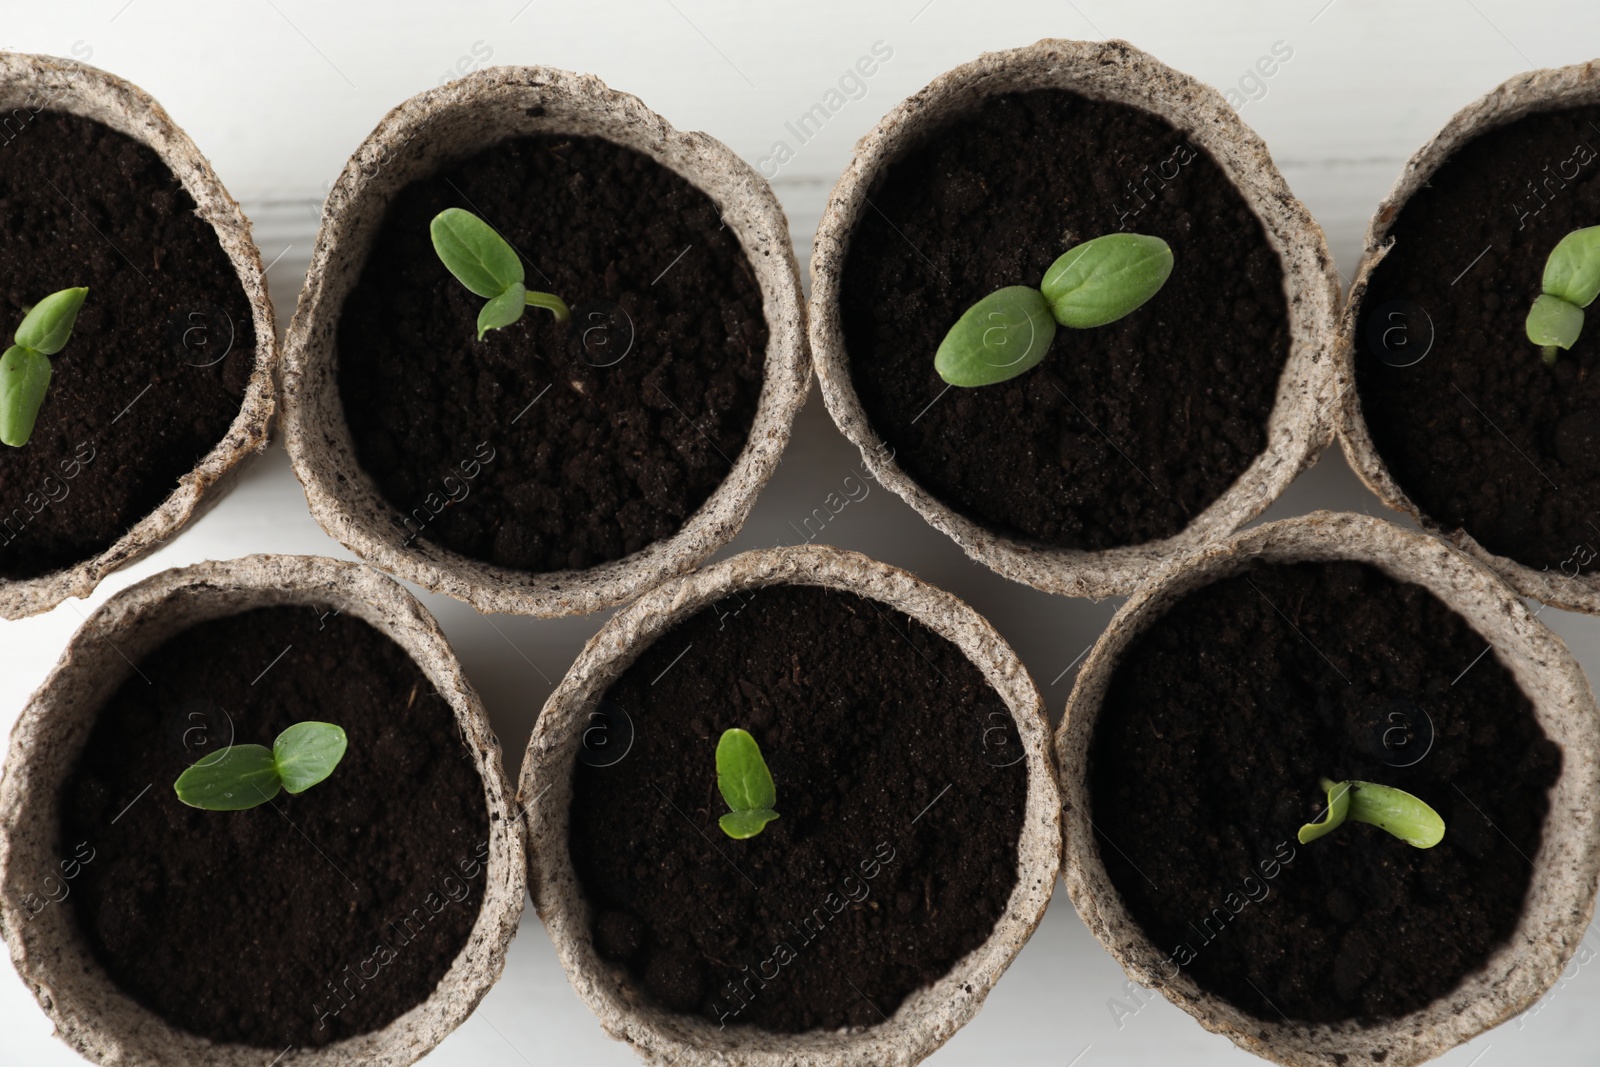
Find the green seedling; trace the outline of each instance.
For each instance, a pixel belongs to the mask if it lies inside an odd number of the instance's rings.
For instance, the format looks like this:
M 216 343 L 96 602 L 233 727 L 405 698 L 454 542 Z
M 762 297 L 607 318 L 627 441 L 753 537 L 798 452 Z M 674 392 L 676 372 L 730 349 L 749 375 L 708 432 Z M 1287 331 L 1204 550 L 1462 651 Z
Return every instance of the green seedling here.
M 1328 807 L 1322 820 L 1302 826 L 1298 833 L 1299 843 L 1306 844 L 1334 830 L 1349 818 L 1376 826 L 1418 848 L 1431 848 L 1444 838 L 1445 828 L 1442 818 L 1426 803 L 1410 793 L 1391 787 L 1359 781 L 1334 782 L 1325 778 L 1320 781 L 1328 796 Z
M 994 384 L 1016 377 L 1039 363 L 1046 356 L 1058 325 L 1073 329 L 1088 329 L 1112 323 L 1136 310 L 1158 293 L 1172 273 L 1174 258 L 1170 247 L 1160 237 L 1118 233 L 1098 237 L 1070 248 L 1050 266 L 1037 289 L 1026 286 L 1007 286 L 978 301 L 957 320 L 936 351 L 935 368 L 945 381 L 955 386 L 970 387 Z
M 511 325 L 520 319 L 528 305 L 549 309 L 559 322 L 570 319 L 569 307 L 560 297 L 547 293 L 527 290 L 524 285 L 525 275 L 520 257 L 507 241 L 478 216 L 459 208 L 449 208 L 436 215 L 430 225 L 430 234 L 436 254 L 449 271 L 470 291 L 487 299 L 477 318 L 477 336 L 480 341 L 487 331 Z
M 52 375 L 49 357 L 60 352 L 67 342 L 88 291 L 86 287 L 64 289 L 48 295 L 27 311 L 14 336 L 14 344 L 0 356 L 0 442 L 13 447 L 23 446 L 30 439 Z
M 717 782 L 724 800 L 732 810 L 719 818 L 719 826 L 729 837 L 739 840 L 750 838 L 761 832 L 769 822 L 779 817 L 773 807 L 776 800 L 775 784 L 755 739 L 746 730 L 734 728 L 723 732 L 716 750 Z
M 1561 239 L 1548 257 L 1543 274 L 1541 295 L 1536 298 L 1526 320 L 1526 333 L 1531 342 L 1541 347 L 1543 361 L 1550 366 L 1556 362 L 1560 350 L 1570 349 L 1577 340 L 1584 324 L 1584 311 L 1600 293 L 1600 225 L 1573 231 Z
M 254 744 L 235 745 L 205 757 L 186 769 L 173 784 L 179 799 L 188 806 L 216 811 L 231 811 L 248 809 L 273 799 L 282 789 L 296 795 L 326 779 L 340 762 L 347 748 L 347 736 L 341 727 L 325 722 L 305 721 L 290 726 L 278 735 L 271 748 Z

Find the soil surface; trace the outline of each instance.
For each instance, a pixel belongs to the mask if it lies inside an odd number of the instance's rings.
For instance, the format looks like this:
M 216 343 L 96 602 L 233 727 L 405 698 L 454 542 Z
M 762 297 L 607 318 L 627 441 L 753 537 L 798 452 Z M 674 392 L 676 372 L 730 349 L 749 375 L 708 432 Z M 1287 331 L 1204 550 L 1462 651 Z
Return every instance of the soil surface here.
M 28 307 L 54 291 L 83 285 L 90 289 L 67 346 L 51 359 L 53 374 L 33 435 L 22 448 L 0 446 L 0 580 L 38 577 L 100 554 L 170 495 L 181 478 L 222 439 L 238 413 L 254 365 L 256 344 L 249 301 L 214 229 L 195 215 L 196 203 L 153 150 L 90 119 L 24 105 L 0 133 L 0 342 L 7 348 Z
M 1289 349 L 1282 267 L 1259 222 L 1217 164 L 1165 120 L 1136 109 L 1058 89 L 993 97 L 898 160 L 877 183 L 853 234 L 841 285 L 841 309 L 852 379 L 869 419 L 907 473 L 943 503 L 997 533 L 1047 546 L 1091 550 L 1170 537 L 1219 497 L 1265 448 L 1267 420 Z M 934 369 L 934 352 L 952 325 L 975 301 L 1006 285 L 1038 285 L 1050 264 L 1076 243 L 1121 230 L 1162 237 L 1174 251 L 1175 270 L 1160 293 L 1133 315 L 1095 330 L 1059 329 L 1043 363 L 1006 383 L 948 390 Z
M 103 709 L 63 795 L 62 856 L 93 853 L 70 885 L 74 913 L 111 977 L 138 1002 L 183 1029 L 218 1041 L 272 1048 L 316 1046 L 379 1029 L 427 998 L 465 945 L 483 898 L 489 822 L 484 792 L 450 708 L 400 646 L 361 620 L 309 606 L 260 608 L 201 624 L 174 637 L 144 660 Z M 268 744 L 287 726 L 305 720 L 332 721 L 346 730 L 349 749 L 330 777 L 295 797 L 283 792 L 264 805 L 238 812 L 207 812 L 181 804 L 172 785 L 188 764 L 233 742 Z
M 1600 306 L 1591 306 L 1578 342 L 1550 367 L 1524 333 L 1527 313 L 1542 289 L 1543 266 L 1554 247 L 1568 232 L 1600 223 L 1600 105 L 1535 114 L 1491 130 L 1460 149 L 1403 208 L 1390 229 L 1394 247 L 1371 275 L 1356 352 L 1356 376 L 1363 413 L 1375 445 L 1398 485 L 1424 513 L 1447 530 L 1463 529 L 1491 551 L 1531 566 L 1574 576 L 1600 567 Z
M 1512 935 L 1525 895 L 1561 756 L 1534 719 L 1530 702 L 1480 635 L 1426 590 L 1355 563 L 1257 565 L 1187 596 L 1132 644 L 1112 681 L 1092 742 L 1089 762 L 1091 805 L 1106 869 L 1132 915 L 1168 958 L 1162 974 L 1185 970 L 1202 987 L 1261 1019 L 1329 1022 L 1399 1017 L 1452 990 Z M 1319 819 L 1327 803 L 1319 778 L 1373 782 L 1409 791 L 1431 805 L 1446 822 L 1445 838 L 1431 849 L 1416 849 L 1372 825 L 1351 821 L 1305 845 L 1296 840 L 1299 826 Z
M 675 533 L 727 476 L 749 433 L 762 383 L 767 334 L 760 289 L 734 233 L 721 224 L 718 206 L 683 178 L 633 150 L 594 138 L 543 135 L 506 140 L 397 194 L 359 281 L 346 300 L 338 331 L 340 390 L 359 461 L 391 504 L 406 535 L 502 566 L 532 571 L 582 568 L 617 559 Z M 523 256 L 528 288 L 556 293 L 574 309 L 570 323 L 558 323 L 550 312 L 530 307 L 518 323 L 476 340 L 475 320 L 484 302 L 452 278 L 432 249 L 428 223 L 449 206 L 471 210 L 494 226 Z
M 622 964 L 645 996 L 669 1009 L 783 1033 L 871 1025 L 892 1014 L 908 994 L 938 979 L 988 937 L 1012 894 L 1027 782 L 1014 724 L 1004 702 L 957 647 L 898 612 L 857 596 L 812 587 L 780 586 L 729 597 L 664 634 L 612 685 L 603 706 L 613 725 L 631 723 L 631 749 L 587 743 L 576 770 L 568 841 L 602 956 Z M 737 726 L 753 733 L 775 780 L 779 817 L 754 838 L 732 841 L 716 824 L 728 809 L 716 787 L 715 750 L 723 731 Z

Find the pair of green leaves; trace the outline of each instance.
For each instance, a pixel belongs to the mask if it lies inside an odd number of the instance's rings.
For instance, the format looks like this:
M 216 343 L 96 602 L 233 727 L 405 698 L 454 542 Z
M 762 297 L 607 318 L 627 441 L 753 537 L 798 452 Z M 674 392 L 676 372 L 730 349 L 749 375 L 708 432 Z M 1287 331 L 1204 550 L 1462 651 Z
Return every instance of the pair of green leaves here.
M 1080 330 L 1109 324 L 1133 312 L 1159 292 L 1171 274 L 1175 258 L 1164 240 L 1148 235 L 1117 233 L 1098 237 L 1069 249 L 1048 268 L 1039 288 L 1009 285 L 984 298 L 963 314 L 947 334 L 936 352 L 935 368 L 945 381 L 955 386 L 972 387 L 998 383 L 1020 375 L 1040 362 L 1048 351 L 1058 325 Z
M 1376 826 L 1418 848 L 1431 848 L 1443 839 L 1445 828 L 1442 818 L 1425 802 L 1411 794 L 1395 788 L 1359 781 L 1336 782 L 1323 778 L 1320 785 L 1328 793 L 1328 806 L 1322 821 L 1303 825 L 1298 832 L 1299 843 L 1306 844 L 1334 830 L 1349 818 Z
M 67 342 L 88 289 L 81 287 L 62 290 L 51 294 L 29 309 L 15 333 L 13 345 L 0 356 L 0 442 L 15 447 L 25 445 L 31 436 L 52 375 L 49 357 L 60 352 Z
M 347 747 L 347 736 L 341 727 L 323 722 L 305 721 L 292 725 L 279 734 L 271 749 L 255 744 L 235 745 L 202 758 L 182 773 L 173 785 L 179 798 L 186 806 L 226 812 L 251 808 L 271 800 L 283 789 L 295 795 L 326 779 L 342 759 Z
M 511 325 L 520 319 L 527 306 L 538 306 L 552 311 L 558 321 L 567 321 L 571 313 L 562 299 L 552 294 L 527 290 L 524 285 L 525 275 L 521 260 L 514 248 L 481 218 L 463 209 L 449 208 L 439 213 L 430 223 L 430 234 L 435 251 L 442 263 L 469 291 L 487 299 L 477 318 L 477 336 L 480 341 L 487 331 Z
M 1541 346 L 1544 363 L 1555 364 L 1559 350 L 1570 349 L 1580 335 L 1584 322 L 1584 311 L 1600 293 L 1600 225 L 1574 231 L 1561 239 L 1547 259 L 1542 280 L 1542 294 L 1536 298 L 1526 320 L 1526 334 L 1533 343 Z
M 755 836 L 771 821 L 779 817 L 773 807 L 776 801 L 775 784 L 757 743 L 747 731 L 735 728 L 724 731 L 716 751 L 716 761 L 719 790 L 731 810 L 719 818 L 719 826 L 729 837 L 740 840 Z

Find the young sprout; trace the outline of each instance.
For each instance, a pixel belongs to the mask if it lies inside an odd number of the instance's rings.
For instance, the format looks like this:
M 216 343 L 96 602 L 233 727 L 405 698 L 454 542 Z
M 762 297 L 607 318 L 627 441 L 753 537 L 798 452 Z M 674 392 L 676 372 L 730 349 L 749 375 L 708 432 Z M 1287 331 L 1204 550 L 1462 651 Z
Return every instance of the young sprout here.
M 326 779 L 338 765 L 347 749 L 347 739 L 342 727 L 324 722 L 305 721 L 292 725 L 279 734 L 270 749 L 256 744 L 235 745 L 202 758 L 183 772 L 173 785 L 179 799 L 188 806 L 216 811 L 246 810 L 273 799 L 281 788 L 295 795 Z
M 1535 301 L 1527 317 L 1525 329 L 1530 341 L 1541 346 L 1543 361 L 1552 366 L 1558 358 L 1558 350 L 1569 349 L 1577 340 L 1584 324 L 1584 311 L 1600 292 L 1600 225 L 1573 231 L 1561 239 L 1548 257 L 1542 279 L 1542 293 Z
M 965 312 L 947 334 L 935 354 L 935 368 L 945 381 L 955 386 L 974 387 L 1006 381 L 1030 369 L 1046 356 L 1058 325 L 1074 329 L 1088 329 L 1114 322 L 1142 306 L 1163 287 L 1173 268 L 1173 253 L 1164 240 L 1153 236 L 1115 232 L 1071 247 L 1048 268 L 1038 289 L 1011 285 L 988 295 Z
M 773 808 L 776 798 L 775 784 L 755 739 L 743 729 L 734 728 L 725 731 L 719 741 L 716 752 L 717 781 L 723 798 L 732 810 L 719 818 L 719 826 L 729 837 L 740 840 L 750 838 L 761 832 L 767 823 L 779 817 Z
M 1328 795 L 1328 808 L 1322 821 L 1303 825 L 1298 832 L 1299 843 L 1306 844 L 1334 830 L 1348 818 L 1376 826 L 1418 848 L 1430 848 L 1442 841 L 1445 831 L 1443 820 L 1430 806 L 1416 796 L 1392 787 L 1358 781 L 1334 782 L 1324 777 L 1320 784 Z
M 0 442 L 15 447 L 25 445 L 31 436 L 52 374 L 49 357 L 58 353 L 65 346 L 88 290 L 83 287 L 62 290 L 48 295 L 27 311 L 14 336 L 14 344 L 0 356 Z
M 542 307 L 552 311 L 558 321 L 567 321 L 571 315 L 565 302 L 553 294 L 525 290 L 524 270 L 519 256 L 506 240 L 478 216 L 458 208 L 449 208 L 439 213 L 430 223 L 430 234 L 436 254 L 451 273 L 471 292 L 487 299 L 477 319 L 478 340 L 489 330 L 508 326 L 519 320 L 527 306 Z

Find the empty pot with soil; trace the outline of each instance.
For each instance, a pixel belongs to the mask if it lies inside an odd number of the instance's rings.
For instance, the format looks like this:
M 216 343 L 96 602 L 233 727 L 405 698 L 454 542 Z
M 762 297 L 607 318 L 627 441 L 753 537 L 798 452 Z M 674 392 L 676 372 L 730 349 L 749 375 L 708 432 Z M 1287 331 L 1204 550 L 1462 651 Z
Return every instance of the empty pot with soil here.
M 1019 660 L 995 631 L 964 603 L 898 570 L 848 552 L 817 546 L 747 553 L 659 586 L 615 615 L 589 644 L 545 705 L 531 739 L 519 792 L 528 816 L 532 895 L 576 990 L 612 1037 L 628 1042 L 649 1062 L 683 1064 L 916 1064 L 972 1017 L 1038 922 L 1052 892 L 1059 861 L 1059 807 L 1040 696 Z M 729 783 L 763 780 L 767 794 L 746 796 Z
M 542 67 L 486 69 L 412 98 L 391 111 L 350 159 L 328 199 L 309 277 L 286 343 L 285 403 L 288 447 L 315 517 L 345 547 L 392 573 L 488 610 L 563 616 L 617 603 L 705 558 L 734 535 L 775 466 L 809 382 L 798 274 L 783 213 L 766 182 L 722 144 L 703 134 L 679 132 L 634 97 L 610 90 L 597 79 Z M 452 278 L 433 227 L 445 213 L 475 221 L 509 273 L 490 290 Z M 512 287 L 509 325 L 480 330 L 485 300 Z
M 8 115 L 0 157 L 0 278 L 0 484 L 0 617 L 17 618 L 48 610 L 70 596 L 87 596 L 103 576 L 148 553 L 224 495 L 246 459 L 265 448 L 273 409 L 276 335 L 261 262 L 246 219 L 195 145 L 155 101 L 135 86 L 96 68 L 56 57 L 0 53 L 0 112 Z M 53 294 L 79 290 L 80 305 L 62 323 L 71 334 L 46 344 L 27 333 Z
M 1125 595 L 1158 561 L 1234 529 L 1263 510 L 1332 438 L 1328 410 L 1335 393 L 1329 349 L 1339 286 L 1321 231 L 1283 182 L 1264 145 L 1216 92 L 1125 43 L 1045 40 L 1029 47 L 989 54 L 948 72 L 892 110 L 861 142 L 830 198 L 812 257 L 811 344 L 828 410 L 877 477 L 981 562 L 1012 579 L 1067 595 Z M 976 303 L 1011 286 L 1051 288 L 1050 271 L 1091 243 L 1129 241 L 1133 235 L 1165 247 L 1169 274 L 1149 302 L 1114 321 L 1093 315 L 1094 326 L 1037 306 L 1024 341 L 987 327 L 1004 321 L 987 314 L 977 326 L 993 363 L 1030 369 L 988 385 L 956 385 L 935 363 L 952 331 L 969 325 Z
M 1180 560 L 1122 607 L 1082 668 L 1056 741 L 1066 813 L 1066 885 L 1085 922 L 1131 976 L 1253 1053 L 1297 1067 L 1361 1063 L 1408 1065 L 1433 1057 L 1528 1008 L 1555 982 L 1591 920 L 1600 861 L 1599 719 L 1590 686 L 1567 648 L 1490 571 L 1440 541 L 1363 516 L 1324 513 L 1262 526 Z
M 1546 268 L 1562 239 L 1600 224 L 1600 67 L 1593 63 L 1517 75 L 1458 113 L 1408 163 L 1369 225 L 1363 259 L 1340 323 L 1338 358 L 1354 384 L 1342 403 L 1341 439 L 1354 468 L 1375 494 L 1494 568 L 1521 593 L 1570 610 L 1600 612 L 1600 323 L 1582 323 L 1592 292 L 1565 302 L 1578 327 L 1567 348 L 1543 346 L 1528 335 L 1534 304 L 1549 304 Z M 1591 251 L 1588 269 L 1600 270 Z
M 432 617 L 393 581 L 364 566 L 310 557 L 257 556 L 163 572 L 116 595 L 84 625 L 17 722 L 0 785 L 0 916 L 13 962 L 66 1043 L 95 1063 L 410 1065 L 462 1022 L 498 977 L 522 907 L 526 873 L 521 822 L 510 805 L 497 743 L 479 703 Z

